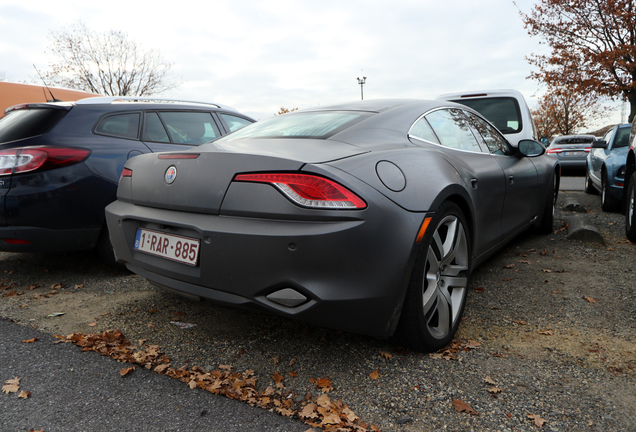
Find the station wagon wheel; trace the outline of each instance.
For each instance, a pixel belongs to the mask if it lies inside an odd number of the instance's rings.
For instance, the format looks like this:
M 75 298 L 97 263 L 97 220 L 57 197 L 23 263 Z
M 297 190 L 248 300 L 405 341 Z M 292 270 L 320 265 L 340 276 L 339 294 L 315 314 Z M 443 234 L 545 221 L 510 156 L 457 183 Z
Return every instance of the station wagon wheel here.
M 466 220 L 460 208 L 454 203 L 447 201 L 442 204 L 431 221 L 425 235 L 418 253 L 409 285 L 396 335 L 398 342 L 420 351 L 434 351 L 444 347 L 450 342 L 457 331 L 465 305 L 471 265 L 470 244 Z
M 625 229 L 627 238 L 632 242 L 636 242 L 636 213 L 635 209 L 636 201 L 636 173 L 634 173 L 628 181 L 626 199 L 627 199 L 626 206 L 626 218 Z
M 602 210 L 608 212 L 613 212 L 618 210 L 620 206 L 620 201 L 614 197 L 611 193 L 607 174 L 605 170 L 603 170 L 602 175 L 601 192 L 601 196 Z

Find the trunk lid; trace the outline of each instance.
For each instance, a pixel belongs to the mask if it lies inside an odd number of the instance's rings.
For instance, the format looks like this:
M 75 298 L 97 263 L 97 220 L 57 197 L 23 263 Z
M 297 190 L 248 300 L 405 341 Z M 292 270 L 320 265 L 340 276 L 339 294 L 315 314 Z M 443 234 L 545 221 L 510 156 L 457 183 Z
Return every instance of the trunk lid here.
M 325 140 L 241 140 L 241 142 L 233 142 L 232 150 L 242 149 L 242 153 L 231 151 L 228 145 L 221 147 L 213 143 L 202 145 L 195 152 L 152 154 L 134 157 L 127 162 L 126 167 L 133 171 L 132 177 L 121 181 L 118 197 L 143 206 L 199 213 L 218 214 L 226 191 L 236 174 L 256 172 L 297 172 L 307 163 L 321 163 L 366 152 L 366 150 L 342 143 L 332 142 L 324 148 Z M 182 158 L 176 155 L 198 155 L 196 158 Z

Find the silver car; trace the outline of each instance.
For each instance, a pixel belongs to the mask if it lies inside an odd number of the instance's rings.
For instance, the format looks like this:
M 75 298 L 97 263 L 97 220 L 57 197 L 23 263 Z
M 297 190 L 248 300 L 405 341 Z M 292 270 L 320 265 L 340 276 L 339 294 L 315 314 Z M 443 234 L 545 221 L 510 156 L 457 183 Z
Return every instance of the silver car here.
M 585 169 L 587 156 L 591 149 L 596 137 L 592 135 L 567 135 L 554 138 L 547 150 L 547 153 L 555 157 L 560 161 L 563 168 Z

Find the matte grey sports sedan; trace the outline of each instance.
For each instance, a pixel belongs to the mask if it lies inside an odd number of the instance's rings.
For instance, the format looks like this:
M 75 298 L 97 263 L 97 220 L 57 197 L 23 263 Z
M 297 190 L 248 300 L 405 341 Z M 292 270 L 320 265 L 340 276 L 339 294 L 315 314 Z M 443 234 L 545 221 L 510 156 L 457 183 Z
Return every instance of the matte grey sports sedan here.
M 533 227 L 544 233 L 552 231 L 554 205 L 560 176 L 559 161 L 544 154 L 546 149 L 536 141 L 524 140 L 512 148 L 496 128 L 471 108 L 445 101 L 379 100 L 357 102 L 297 111 L 255 123 L 228 136 L 188 151 L 137 156 L 127 162 L 119 184 L 118 200 L 107 207 L 107 222 L 118 261 L 153 283 L 188 295 L 237 306 L 258 308 L 319 325 L 380 337 L 394 336 L 403 345 L 422 351 L 438 350 L 452 340 L 460 322 L 473 268 L 520 232 Z

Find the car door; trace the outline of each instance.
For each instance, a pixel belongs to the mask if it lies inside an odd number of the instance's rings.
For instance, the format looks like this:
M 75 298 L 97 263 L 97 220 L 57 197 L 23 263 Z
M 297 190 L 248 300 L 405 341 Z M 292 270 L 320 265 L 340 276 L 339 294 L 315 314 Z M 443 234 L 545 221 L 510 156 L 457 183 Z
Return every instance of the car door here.
M 177 151 L 191 148 L 220 137 L 223 133 L 210 112 L 192 111 L 145 111 L 141 138 L 152 152 Z
M 534 164 L 530 158 L 517 156 L 513 150 L 497 129 L 480 117 L 471 112 L 466 111 L 465 114 L 469 117 L 488 150 L 491 157 L 501 168 L 504 174 L 505 194 L 501 217 L 502 233 L 507 236 L 528 225 L 539 213 L 539 199 L 537 195 L 538 175 Z
M 475 213 L 474 254 L 480 255 L 501 241 L 502 229 L 500 221 L 506 192 L 503 171 L 500 166 L 480 145 L 465 115 L 459 109 L 440 109 L 428 113 L 411 127 L 409 135 L 427 141 L 436 142 L 446 149 L 443 154 L 448 161 L 458 172 L 465 181 L 465 186 L 472 199 Z M 433 133 L 426 130 L 432 128 Z
M 606 144 L 606 148 L 596 148 L 592 147 L 591 152 L 592 152 L 591 161 L 592 166 L 590 171 L 592 176 L 600 188 L 601 184 L 601 172 L 607 158 L 610 153 L 610 149 L 617 130 L 617 128 L 615 127 L 606 132 L 602 139 Z

